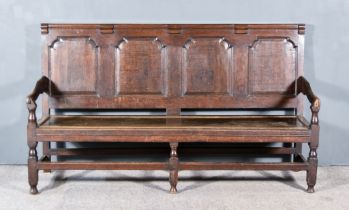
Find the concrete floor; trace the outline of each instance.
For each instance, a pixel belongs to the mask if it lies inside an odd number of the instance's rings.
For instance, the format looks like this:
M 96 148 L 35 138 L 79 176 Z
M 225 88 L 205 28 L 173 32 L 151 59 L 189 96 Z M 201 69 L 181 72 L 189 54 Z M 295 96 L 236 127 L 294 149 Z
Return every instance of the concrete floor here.
M 306 193 L 305 172 L 239 171 L 181 171 L 177 194 L 169 194 L 168 172 L 164 171 L 71 171 L 47 173 L 40 172 L 38 188 L 41 194 L 31 196 L 28 192 L 29 188 L 27 182 L 27 166 L 20 166 L 0 165 L 0 209 L 33 209 L 37 210 L 42 209 L 125 209 L 129 210 L 140 209 L 251 209 L 310 209 L 314 210 L 325 209 L 349 209 L 349 166 L 343 167 L 319 167 L 318 181 L 315 194 Z

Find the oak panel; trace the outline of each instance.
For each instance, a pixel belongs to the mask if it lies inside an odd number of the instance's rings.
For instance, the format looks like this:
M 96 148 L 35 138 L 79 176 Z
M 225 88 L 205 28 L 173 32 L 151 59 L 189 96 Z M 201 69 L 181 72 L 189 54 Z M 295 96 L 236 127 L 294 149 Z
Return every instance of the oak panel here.
M 58 37 L 49 47 L 49 77 L 61 93 L 67 95 L 73 95 L 96 94 L 96 90 L 98 73 L 98 57 L 99 51 L 95 41 L 88 37 Z M 52 95 L 56 94 L 50 90 Z
M 206 94 L 204 95 L 228 94 L 232 94 L 232 84 L 231 66 L 232 46 L 227 39 L 220 37 L 195 37 L 187 40 L 183 47 L 182 80 L 182 95 L 191 95 Z
M 263 37 L 257 39 L 252 45 L 249 50 L 249 92 L 251 95 L 258 94 L 278 93 L 283 94 L 291 94 L 295 95 L 295 89 L 289 90 L 290 87 L 295 80 L 297 75 L 296 64 L 297 51 L 294 43 L 287 38 L 281 37 Z
M 123 38 L 116 47 L 115 55 L 116 61 L 116 77 L 115 81 L 116 85 L 116 95 L 166 95 L 166 65 L 165 67 L 166 46 L 156 37 L 131 37 L 129 38 Z

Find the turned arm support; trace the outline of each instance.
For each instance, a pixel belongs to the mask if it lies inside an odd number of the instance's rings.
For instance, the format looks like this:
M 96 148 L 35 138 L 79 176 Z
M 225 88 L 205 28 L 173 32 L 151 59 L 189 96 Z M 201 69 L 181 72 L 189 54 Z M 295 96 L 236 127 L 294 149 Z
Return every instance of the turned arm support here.
M 297 83 L 297 94 L 302 93 L 306 96 L 311 104 L 310 108 L 311 108 L 312 113 L 311 124 L 318 124 L 319 122 L 318 117 L 318 113 L 320 109 L 320 100 L 314 93 L 308 81 L 302 76 L 298 78 Z
M 40 79 L 38 80 L 33 91 L 27 96 L 26 101 L 27 107 L 29 112 L 28 121 L 31 122 L 35 122 L 36 124 L 36 116 L 35 112 L 37 107 L 36 102 L 36 101 L 40 94 L 45 93 L 49 94 L 49 79 L 45 76 L 44 76 Z

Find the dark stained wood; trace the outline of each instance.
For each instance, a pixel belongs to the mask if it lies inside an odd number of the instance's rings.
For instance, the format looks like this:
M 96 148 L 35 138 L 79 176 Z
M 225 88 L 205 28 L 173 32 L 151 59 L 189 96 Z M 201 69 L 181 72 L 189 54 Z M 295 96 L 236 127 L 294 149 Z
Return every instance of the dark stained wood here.
M 59 115 L 61 116 L 52 116 L 37 129 L 61 129 L 59 128 L 72 129 L 81 127 L 88 128 L 92 128 L 96 127 L 101 128 L 116 128 L 135 129 L 139 128 L 162 129 L 173 129 L 198 128 L 210 129 L 214 128 L 231 129 L 245 129 L 249 130 L 254 129 L 264 129 L 307 130 L 309 125 L 304 123 L 296 116 L 252 116 L 254 115 L 246 116 L 175 116 L 171 117 L 167 116 L 65 116 Z M 174 121 L 169 121 L 170 118 Z
M 67 142 L 67 138 L 69 142 L 140 142 L 178 142 L 178 138 L 183 142 L 227 142 L 225 143 L 234 142 L 255 143 L 280 142 L 291 143 L 296 142 L 301 143 L 305 143 L 309 142 L 309 136 L 295 135 L 283 136 L 283 133 L 278 133 L 271 135 L 264 135 L 259 132 L 252 132 L 247 136 L 239 135 L 239 132 L 222 132 L 221 130 L 219 135 L 215 132 L 207 132 L 200 136 L 200 132 L 192 132 L 184 131 L 180 136 L 178 133 L 168 132 L 162 132 L 156 136 L 151 133 L 138 132 L 137 134 L 131 135 L 120 134 L 117 136 L 122 130 L 117 130 L 112 132 L 106 131 L 104 135 L 99 135 L 94 132 L 87 132 L 83 130 L 77 133 L 67 132 L 63 135 L 61 131 L 55 131 L 50 130 L 49 134 L 44 135 L 44 134 L 37 135 L 37 141 L 44 142 Z M 249 132 L 250 131 L 244 131 L 243 133 Z M 129 133 L 132 131 L 126 131 Z M 232 135 L 234 136 L 227 136 Z
M 58 170 L 168 170 L 168 164 L 161 162 L 95 162 L 58 162 L 56 163 L 38 162 L 37 169 L 43 170 L 47 169 Z M 238 163 L 212 162 L 180 162 L 178 170 L 287 170 L 298 171 L 305 170 L 309 167 L 307 163 Z M 177 191 L 171 191 L 174 193 Z
M 29 113 L 27 130 L 29 151 L 28 164 L 29 185 L 32 194 L 37 194 L 38 170 L 92 170 L 96 169 L 117 170 L 169 170 L 170 192 L 177 192 L 178 170 L 306 170 L 307 177 L 308 192 L 314 192 L 318 164 L 317 151 L 319 140 L 319 120 L 320 100 L 313 92 L 309 83 L 303 76 L 305 24 L 48 24 L 41 24 L 42 44 L 42 67 L 43 75 L 26 101 Z M 109 148 L 99 149 L 67 149 L 51 148 L 50 142 L 167 142 L 170 146 L 169 150 L 164 151 L 156 149 L 150 150 L 154 153 L 170 152 L 168 162 L 51 162 L 51 156 L 79 156 L 99 154 L 130 154 L 138 150 Z M 217 153 L 235 154 L 294 155 L 291 160 L 284 159 L 279 163 L 191 162 L 178 161 L 182 154 L 210 154 L 214 148 L 194 148 L 181 150 L 181 144 L 186 142 L 285 143 L 286 147 L 274 148 L 252 147 L 228 149 L 217 149 Z M 271 109 L 293 109 L 295 114 L 284 116 L 181 116 L 182 109 L 249 109 L 251 108 L 262 110 Z M 97 111 L 123 109 L 159 109 L 166 110 L 166 116 L 64 116 L 51 114 L 53 109 L 81 110 L 86 109 Z M 312 117 L 309 122 L 303 117 L 303 98 L 300 93 L 304 94 L 311 103 Z M 37 98 L 43 96 L 43 118 L 38 121 L 36 117 Z M 301 153 L 301 143 L 308 143 L 310 150 L 307 160 Z M 39 141 L 43 143 L 43 156 L 39 161 L 36 148 Z
M 57 86 L 62 94 L 49 98 L 49 108 L 90 108 L 107 109 L 130 108 L 136 109 L 145 108 L 163 108 L 173 110 L 184 108 L 297 108 L 298 102 L 295 92 L 287 92 L 288 88 L 295 79 L 302 75 L 302 70 L 297 66 L 299 58 L 299 49 L 303 49 L 302 34 L 298 33 L 299 25 L 228 25 L 139 25 L 87 24 L 83 25 L 61 24 L 47 24 L 47 33 L 43 33 L 44 46 L 48 46 L 43 55 L 47 68 L 43 69 L 44 74 Z M 287 93 L 288 97 L 283 96 Z
M 294 82 L 297 77 L 296 64 L 296 47 L 290 39 L 283 37 L 278 37 L 274 38 L 260 38 L 255 41 L 250 48 L 249 63 L 249 95 L 272 93 L 281 93 L 295 95 L 295 90 L 292 92 L 287 92 L 290 85 Z M 262 72 L 261 69 L 265 69 Z
M 273 142 L 275 138 L 282 142 L 296 142 L 301 141 L 306 142 L 309 137 L 310 133 L 307 125 L 294 116 L 183 116 L 179 117 L 157 116 L 53 116 L 43 124 L 36 130 L 37 138 L 43 141 L 51 140 L 58 141 L 64 141 L 68 138 L 72 141 L 93 141 L 97 139 L 108 142 L 120 140 L 126 142 L 152 141 L 162 142 L 175 141 L 180 136 L 182 142 L 206 142 L 210 141 L 215 142 Z M 167 119 L 171 118 L 172 122 Z
M 72 148 L 70 149 L 61 148 L 57 149 L 50 149 L 49 153 L 50 155 L 67 156 L 85 156 L 89 155 L 93 156 L 116 155 L 124 155 L 157 154 L 166 154 L 169 152 L 161 148 L 146 148 L 148 149 L 140 148 L 104 148 Z M 179 148 L 180 155 L 203 155 L 228 154 L 232 155 L 243 154 L 273 155 L 279 155 L 294 154 L 296 153 L 295 148 L 275 147 L 267 147 L 263 148 L 257 147 L 250 147 L 246 148 Z
M 116 95 L 167 95 L 167 77 L 167 73 L 165 61 L 166 59 L 166 46 L 156 37 L 136 37 L 128 38 L 124 37 L 118 44 L 116 48 L 116 74 L 115 79 L 116 89 L 115 91 Z
M 310 127 L 311 131 L 311 138 L 309 143 L 309 148 L 310 148 L 309 152 L 308 161 L 310 165 L 307 171 L 307 181 L 308 187 L 307 192 L 312 193 L 314 192 L 314 187 L 316 183 L 317 171 L 318 161 L 317 154 L 317 150 L 319 142 L 319 132 L 320 128 L 319 124 L 318 113 L 320 109 L 320 99 L 314 94 L 308 81 L 303 77 L 299 77 L 297 81 L 298 85 L 297 86 L 297 92 L 299 93 L 303 93 L 308 99 L 311 104 L 311 108 L 312 114 Z
M 185 163 L 180 163 L 179 167 L 181 171 L 182 170 L 289 170 L 296 171 L 305 170 L 309 167 L 307 163 L 236 163 L 228 162 L 230 163 L 220 162 L 187 162 Z
M 27 96 L 26 101 L 27 106 L 29 113 L 28 117 L 27 134 L 27 143 L 29 148 L 28 163 L 28 180 L 30 187 L 30 194 L 37 194 L 38 192 L 37 188 L 38 180 L 38 171 L 36 166 L 38 159 L 37 152 L 36 148 L 38 143 L 36 140 L 35 131 L 38 126 L 36 115 L 36 110 L 37 106 L 36 101 L 40 94 L 45 93 L 43 92 L 49 93 L 49 81 L 47 77 L 43 76 L 36 84 L 34 90 Z
M 179 161 L 177 153 L 178 143 L 176 142 L 174 143 L 170 143 L 170 147 L 171 149 L 169 163 L 170 177 L 169 179 L 171 187 L 170 189 L 170 193 L 176 193 L 177 191 L 178 176 L 179 165 Z
M 53 162 L 49 163 L 44 161 L 42 162 L 38 162 L 37 165 L 37 169 L 44 170 L 150 170 L 148 169 L 155 170 L 168 170 L 168 164 L 163 162 L 55 162 L 57 163 Z
M 51 147 L 51 142 L 43 142 L 43 156 L 40 158 L 42 161 L 51 162 L 51 151 L 50 153 Z M 44 170 L 45 173 L 49 173 L 52 171 L 50 170 Z
M 182 86 L 182 95 L 217 95 L 224 94 L 228 95 L 231 94 L 232 86 L 231 88 L 232 80 L 232 70 L 231 66 L 232 60 L 232 46 L 227 39 L 220 37 L 192 37 L 186 41 L 183 47 L 184 49 L 182 61 L 182 76 L 181 80 Z
M 39 96 L 40 94 L 45 93 L 49 94 L 49 84 L 50 80 L 45 76 L 42 77 L 42 78 L 38 80 L 35 86 L 33 91 L 27 97 L 26 101 L 29 111 L 34 111 L 34 113 L 31 113 L 35 115 L 36 104 L 35 102 Z M 30 117 L 29 119 L 35 121 L 36 119 L 35 120 Z
M 320 106 L 320 99 L 314 94 L 308 81 L 302 76 L 297 79 L 297 94 L 302 93 L 306 96 L 311 104 L 311 108 L 313 116 L 312 117 L 312 121 L 311 119 L 312 124 L 318 124 L 317 113 L 319 112 Z
M 59 89 L 62 95 L 80 95 L 89 94 L 93 95 L 97 94 L 98 62 L 99 52 L 98 47 L 94 41 L 89 37 L 59 37 L 51 43 L 49 52 L 50 56 L 50 60 L 49 77 Z M 50 95 L 54 95 L 51 91 Z

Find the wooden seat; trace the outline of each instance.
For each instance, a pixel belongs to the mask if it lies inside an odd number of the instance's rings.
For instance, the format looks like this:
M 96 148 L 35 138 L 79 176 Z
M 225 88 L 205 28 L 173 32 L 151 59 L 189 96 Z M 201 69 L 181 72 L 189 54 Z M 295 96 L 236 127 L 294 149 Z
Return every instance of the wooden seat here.
M 212 116 L 175 116 L 171 117 L 167 116 L 52 116 L 41 124 L 37 131 L 39 135 L 42 130 L 48 130 L 52 129 L 59 130 L 78 130 L 82 129 L 87 130 L 111 130 L 115 129 L 134 130 L 176 130 L 183 131 L 183 129 L 198 130 L 212 130 L 217 131 L 226 130 L 255 131 L 272 130 L 274 129 L 287 132 L 294 132 L 308 136 L 309 134 L 309 124 L 302 118 L 294 116 Z
M 100 141 L 145 142 L 157 141 L 158 142 L 178 141 L 185 142 L 255 142 L 272 142 L 277 140 L 281 142 L 307 142 L 309 138 L 310 134 L 309 126 L 303 118 L 295 116 L 171 116 L 70 116 L 52 116 L 39 126 L 36 132 L 39 139 L 43 141 L 53 140 L 56 141 L 64 141 L 68 138 L 72 141 L 95 141 L 96 139 Z
M 193 129 L 212 129 L 251 130 L 278 129 L 304 131 L 308 130 L 309 124 L 302 118 L 295 116 L 172 116 L 174 117 L 166 116 L 51 116 L 48 120 L 41 124 L 40 128 L 37 130 L 46 129 L 82 129 L 80 128 L 92 129 L 96 128 L 101 129 L 119 129 L 117 128 L 131 129 L 184 129 L 188 128 Z

